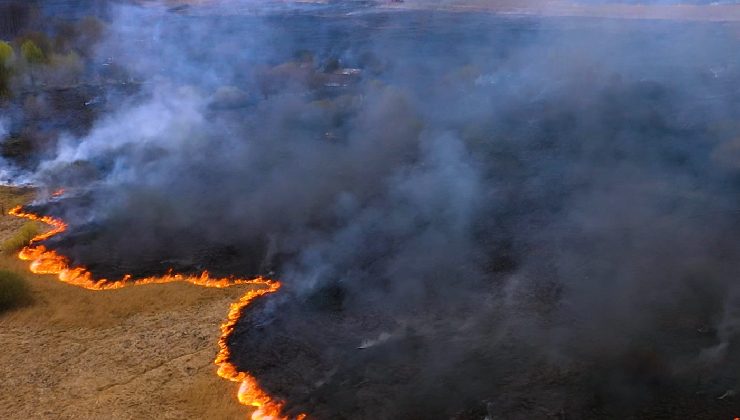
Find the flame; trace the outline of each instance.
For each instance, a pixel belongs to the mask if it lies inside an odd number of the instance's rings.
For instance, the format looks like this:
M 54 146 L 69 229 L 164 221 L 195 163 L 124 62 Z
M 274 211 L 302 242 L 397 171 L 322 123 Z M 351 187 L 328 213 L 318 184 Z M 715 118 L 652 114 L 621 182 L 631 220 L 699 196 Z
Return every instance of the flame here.
M 255 408 L 251 416 L 251 420 L 287 420 L 290 418 L 282 413 L 285 403 L 276 399 L 263 390 L 256 379 L 246 372 L 241 371 L 232 363 L 228 342 L 232 335 L 236 324 L 246 307 L 255 299 L 264 295 L 276 292 L 282 286 L 279 281 L 261 277 L 251 279 L 232 277 L 213 277 L 205 270 L 199 275 L 186 275 L 175 273 L 171 270 L 162 276 L 155 276 L 135 279 L 129 274 L 116 281 L 105 279 L 95 279 L 92 273 L 84 267 L 73 267 L 67 257 L 38 243 L 68 230 L 68 226 L 63 220 L 50 216 L 40 216 L 23 210 L 20 205 L 8 211 L 10 215 L 44 223 L 52 227 L 51 229 L 32 238 L 29 244 L 21 250 L 18 256 L 21 260 L 31 261 L 30 271 L 39 274 L 55 274 L 62 282 L 91 290 L 109 290 L 132 286 L 178 282 L 186 282 L 203 287 L 220 288 L 248 284 L 262 287 L 250 290 L 237 301 L 231 304 L 226 320 L 220 326 L 221 335 L 218 341 L 218 352 L 214 362 L 218 366 L 217 373 L 221 378 L 234 382 L 239 382 L 240 386 L 237 395 L 238 401 L 243 405 Z M 306 414 L 299 414 L 295 420 L 302 420 L 306 418 Z M 62 195 L 65 191 L 61 189 L 54 196 Z
M 231 304 L 226 320 L 221 326 L 221 335 L 218 342 L 219 351 L 214 363 L 219 367 L 217 373 L 220 377 L 233 382 L 240 382 L 237 398 L 241 404 L 257 408 L 251 416 L 251 420 L 271 420 L 288 419 L 282 413 L 284 403 L 276 400 L 260 388 L 259 384 L 255 378 L 247 373 L 238 371 L 235 365 L 230 362 L 230 351 L 228 347 L 228 341 L 234 330 L 236 323 L 240 318 L 244 309 L 255 299 L 263 295 L 277 291 L 282 285 L 278 282 L 271 282 L 264 288 L 250 290 L 237 301 Z M 301 420 L 306 418 L 306 414 L 299 414 L 296 419 Z

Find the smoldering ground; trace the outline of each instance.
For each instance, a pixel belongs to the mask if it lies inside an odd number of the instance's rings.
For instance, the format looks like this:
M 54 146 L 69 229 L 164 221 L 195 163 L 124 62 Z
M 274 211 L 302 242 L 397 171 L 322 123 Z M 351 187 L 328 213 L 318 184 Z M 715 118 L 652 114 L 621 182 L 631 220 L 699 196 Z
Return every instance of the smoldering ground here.
M 257 303 L 240 322 L 230 345 L 238 367 L 254 373 L 268 391 L 288 401 L 289 411 L 307 411 L 317 418 L 380 418 L 667 417 L 722 418 L 739 413 L 738 305 L 740 125 L 738 27 L 732 24 L 547 18 L 413 12 L 341 11 L 323 5 L 301 9 L 246 15 L 199 14 L 126 7 L 113 8 L 109 37 L 98 49 L 101 61 L 113 56 L 144 88 L 98 119 L 86 135 L 60 137 L 51 158 L 42 160 L 33 176 L 42 184 L 68 186 L 69 196 L 48 208 L 70 223 L 69 233 L 49 243 L 73 260 L 107 276 L 176 270 L 276 276 L 286 289 Z

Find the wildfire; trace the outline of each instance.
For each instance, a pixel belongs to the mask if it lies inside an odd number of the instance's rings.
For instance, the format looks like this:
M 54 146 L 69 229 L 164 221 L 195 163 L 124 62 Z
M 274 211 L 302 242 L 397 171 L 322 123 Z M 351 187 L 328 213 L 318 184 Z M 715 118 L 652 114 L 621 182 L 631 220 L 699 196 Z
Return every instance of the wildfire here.
M 243 311 L 254 299 L 267 294 L 276 292 L 281 286 L 280 281 L 259 277 L 251 279 L 232 277 L 211 277 L 206 270 L 199 275 L 184 275 L 169 271 L 165 275 L 139 278 L 127 275 L 116 281 L 105 279 L 95 279 L 92 273 L 84 267 L 72 267 L 68 258 L 38 243 L 66 231 L 68 226 L 63 220 L 50 216 L 40 216 L 23 210 L 20 205 L 8 211 L 10 215 L 44 223 L 51 226 L 51 230 L 35 236 L 26 247 L 21 250 L 18 256 L 21 260 L 31 261 L 30 270 L 38 274 L 55 274 L 62 282 L 92 290 L 109 290 L 138 285 L 178 282 L 185 282 L 204 287 L 220 288 L 248 284 L 262 287 L 248 290 L 238 301 L 231 304 L 226 320 L 220 326 L 221 335 L 218 341 L 218 352 L 214 362 L 218 366 L 217 373 L 220 377 L 233 382 L 239 382 L 240 386 L 237 395 L 238 400 L 241 404 L 255 408 L 251 420 L 286 420 L 290 418 L 283 414 L 284 402 L 275 399 L 262 389 L 256 379 L 246 372 L 239 371 L 232 362 L 228 342 Z M 306 418 L 306 414 L 299 414 L 295 420 L 302 420 Z M 63 194 L 64 190 L 60 190 L 55 196 Z
M 251 290 L 241 297 L 238 301 L 231 304 L 226 321 L 221 324 L 221 334 L 218 344 L 219 350 L 215 362 L 219 367 L 217 372 L 220 377 L 235 382 L 240 382 L 237 398 L 241 404 L 251 406 L 256 408 L 252 415 L 252 420 L 275 420 L 288 418 L 281 414 L 284 406 L 283 402 L 274 400 L 271 396 L 261 389 L 256 379 L 247 373 L 239 371 L 230 361 L 230 351 L 228 347 L 228 341 L 234 330 L 235 324 L 241 316 L 243 309 L 259 296 L 277 291 L 281 286 L 279 282 L 271 282 L 264 288 Z M 305 419 L 306 414 L 301 414 L 295 417 L 299 420 Z

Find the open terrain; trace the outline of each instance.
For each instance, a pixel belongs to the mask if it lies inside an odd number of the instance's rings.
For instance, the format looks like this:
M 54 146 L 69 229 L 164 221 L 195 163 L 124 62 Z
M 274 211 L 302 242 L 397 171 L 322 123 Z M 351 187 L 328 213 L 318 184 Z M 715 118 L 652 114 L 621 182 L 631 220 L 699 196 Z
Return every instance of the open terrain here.
M 389 8 L 411 10 L 426 10 L 433 9 L 449 11 L 455 11 L 478 12 L 483 11 L 516 15 L 534 15 L 556 17 L 573 17 L 676 20 L 723 21 L 740 21 L 740 5 L 722 4 L 708 4 L 704 5 L 696 4 L 632 4 L 612 2 L 604 2 L 600 4 L 584 1 L 538 0 L 519 1 L 507 0 L 502 1 L 488 0 L 407 0 L 402 2 L 390 2 L 384 6 Z
M 243 417 L 246 411 L 235 399 L 235 385 L 216 377 L 214 363 L 220 324 L 228 309 L 229 304 L 243 294 L 244 288 L 207 289 L 187 284 L 150 285 L 103 292 L 85 290 L 58 282 L 54 277 L 29 274 L 24 263 L 4 254 L 0 259 L 0 268 L 13 270 L 26 277 L 32 290 L 33 304 L 0 314 L 0 342 L 4 343 L 0 357 L 0 419 L 96 419 L 189 418 L 230 419 Z M 3 214 L 0 218 L 0 243 L 24 223 L 20 220 Z M 6 207 L 14 200 L 31 198 L 31 193 L 18 195 L 3 187 L 0 198 Z
M 657 4 L 646 1 L 640 2 L 619 2 L 613 1 L 595 2 L 584 0 L 445 0 L 382 0 L 374 3 L 379 9 L 406 10 L 429 10 L 467 12 L 486 12 L 510 15 L 560 17 L 575 17 L 598 18 L 676 20 L 725 22 L 740 22 L 740 5 L 715 2 L 702 4 L 698 2 L 665 2 Z M 250 12 L 266 6 L 260 2 L 235 2 L 227 0 L 170 0 L 165 3 L 175 11 L 203 12 L 208 11 L 226 14 L 236 14 Z M 285 5 L 296 4 L 330 4 L 330 0 L 294 0 L 272 3 Z M 159 5 L 162 3 L 149 0 L 139 0 L 135 3 L 142 5 Z
M 740 307 L 737 191 L 740 186 L 740 61 L 727 51 L 737 50 L 739 6 L 647 6 L 554 0 L 354 2 L 237 2 L 213 0 L 120 9 L 100 23 L 95 50 L 86 37 L 51 32 L 48 41 L 19 38 L 4 49 L 15 53 L 7 108 L 18 112 L 7 120 L 3 156 L 51 190 L 61 185 L 74 193 L 54 201 L 52 211 L 69 222 L 69 230 L 46 244 L 92 271 L 118 277 L 126 273 L 174 272 L 275 273 L 287 286 L 279 294 L 229 314 L 229 367 L 255 375 L 265 393 L 287 401 L 285 414 L 308 413 L 314 419 L 733 418 L 739 413 Z M 34 276 L 12 255 L 0 255 L 0 268 L 25 277 L 33 295 L 22 306 L 0 313 L 0 332 L 6 350 L 0 357 L 0 418 L 242 418 L 247 411 L 234 400 L 236 385 L 217 378 L 213 364 L 221 321 L 245 289 L 213 290 L 182 284 L 150 285 L 100 293 L 71 287 L 50 276 Z M 13 204 L 31 200 L 34 192 L 0 188 L 0 249 L 8 238 L 23 238 L 34 223 L 2 216 Z M 47 84 L 18 76 L 33 64 L 52 82 L 63 69 L 72 81 Z M 109 61 L 84 51 L 117 51 Z M 35 50 L 47 43 L 48 63 Z M 85 25 L 72 25 L 69 33 L 82 35 Z

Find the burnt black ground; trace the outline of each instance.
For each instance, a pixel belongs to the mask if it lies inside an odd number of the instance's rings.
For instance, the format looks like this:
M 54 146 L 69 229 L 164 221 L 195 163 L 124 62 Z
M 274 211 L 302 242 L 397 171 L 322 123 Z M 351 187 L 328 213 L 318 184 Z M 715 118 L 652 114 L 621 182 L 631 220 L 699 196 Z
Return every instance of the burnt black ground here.
M 120 29 L 128 42 L 107 44 L 153 81 L 144 91 L 41 166 L 40 179 L 73 187 L 50 211 L 70 222 L 70 233 L 48 242 L 73 260 L 107 276 L 130 271 L 139 275 L 174 269 L 244 275 L 274 272 L 286 289 L 257 302 L 239 323 L 230 346 L 238 367 L 254 373 L 267 390 L 287 400 L 291 411 L 305 411 L 319 418 L 588 418 L 724 418 L 738 415 L 738 357 L 739 190 L 740 80 L 737 27 L 723 24 L 499 17 L 458 13 L 314 13 L 299 9 L 259 17 L 167 15 L 148 31 L 146 16 L 122 13 Z M 229 104 L 213 93 L 226 85 L 245 93 Z M 339 70 L 358 68 L 360 75 L 339 86 L 333 83 Z
M 268 392 L 287 401 L 287 412 L 294 415 L 305 412 L 318 419 L 483 419 L 522 419 L 533 418 L 576 419 L 605 418 L 614 419 L 733 418 L 740 408 L 737 397 L 721 390 L 733 388 L 740 359 L 731 355 L 710 377 L 707 369 L 692 366 L 693 355 L 712 343 L 711 334 L 671 320 L 657 336 L 642 340 L 633 348 L 612 353 L 605 347 L 602 354 L 582 353 L 579 360 L 557 366 L 542 356 L 543 349 L 514 332 L 495 345 L 475 345 L 473 339 L 452 331 L 440 331 L 434 336 L 399 325 L 393 318 L 371 308 L 359 314 L 341 307 L 334 289 L 308 299 L 298 299 L 287 291 L 263 298 L 247 309 L 230 343 L 237 366 L 253 373 Z M 452 368 L 441 373 L 430 371 L 425 360 L 430 354 L 429 345 L 449 356 L 464 351 L 467 355 Z M 392 332 L 392 338 L 371 347 L 360 348 L 365 340 L 378 338 L 384 332 Z M 664 361 L 678 357 L 686 359 L 683 371 L 678 373 Z M 419 318 L 428 323 L 428 313 Z M 583 342 L 584 347 L 599 344 Z

